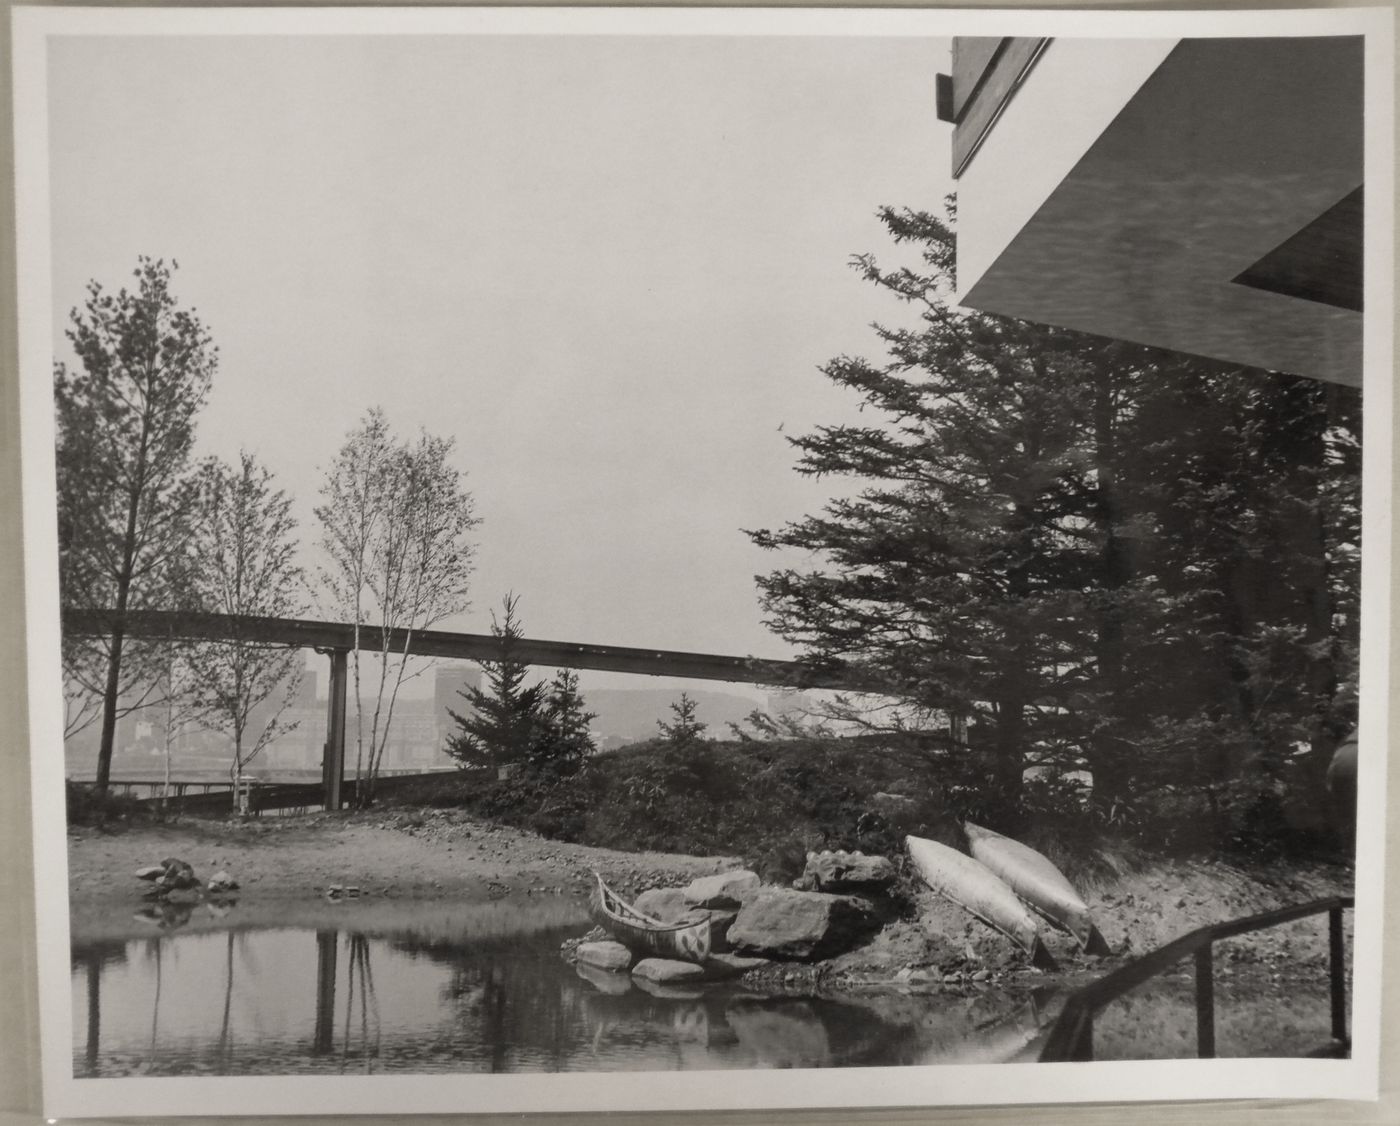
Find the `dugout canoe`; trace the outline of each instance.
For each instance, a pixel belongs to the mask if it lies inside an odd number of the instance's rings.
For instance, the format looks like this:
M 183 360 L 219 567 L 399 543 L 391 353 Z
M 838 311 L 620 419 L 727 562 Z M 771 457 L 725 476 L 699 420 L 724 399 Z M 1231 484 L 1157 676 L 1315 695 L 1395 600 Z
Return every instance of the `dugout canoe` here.
M 711 924 L 709 918 L 676 924 L 667 924 L 639 911 L 609 888 L 599 874 L 594 872 L 596 884 L 590 895 L 588 907 L 591 918 L 621 943 L 640 957 L 655 957 L 703 964 L 709 958 L 711 947 Z
M 1032 964 L 1042 969 L 1053 970 L 1059 967 L 1041 939 L 1036 921 L 1010 886 L 977 859 L 935 841 L 908 835 L 906 845 L 911 860 L 920 877 L 931 889 L 956 903 L 1009 938 L 1030 957 Z
M 996 874 L 1030 907 L 1054 926 L 1072 935 L 1086 953 L 1100 955 L 1112 953 L 1109 946 L 1092 921 L 1089 908 L 1075 888 L 1053 863 L 1041 853 L 1014 839 L 968 822 L 963 822 L 971 855 Z

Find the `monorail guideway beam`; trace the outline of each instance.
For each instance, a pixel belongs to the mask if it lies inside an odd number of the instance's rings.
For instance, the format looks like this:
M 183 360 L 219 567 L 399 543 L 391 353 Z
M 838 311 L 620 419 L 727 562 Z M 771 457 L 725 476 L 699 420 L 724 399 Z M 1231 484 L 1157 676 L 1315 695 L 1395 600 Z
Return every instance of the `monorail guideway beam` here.
M 322 762 L 322 784 L 325 809 L 340 810 L 344 802 L 348 654 L 356 648 L 379 650 L 385 643 L 385 635 L 376 627 L 358 629 L 346 623 L 188 612 L 145 610 L 121 615 L 127 637 L 178 641 L 213 641 L 237 639 L 247 642 L 314 650 L 331 658 L 331 672 L 328 695 L 327 735 Z M 818 671 L 797 662 L 678 651 L 521 639 L 515 645 L 515 658 L 526 664 L 657 676 L 856 691 L 881 691 L 845 669 Z M 441 631 L 396 629 L 388 631 L 387 646 L 396 653 L 479 662 L 498 658 L 501 642 L 494 636 Z M 67 609 L 62 612 L 62 630 L 71 636 L 99 636 L 110 632 L 117 617 L 116 611 Z

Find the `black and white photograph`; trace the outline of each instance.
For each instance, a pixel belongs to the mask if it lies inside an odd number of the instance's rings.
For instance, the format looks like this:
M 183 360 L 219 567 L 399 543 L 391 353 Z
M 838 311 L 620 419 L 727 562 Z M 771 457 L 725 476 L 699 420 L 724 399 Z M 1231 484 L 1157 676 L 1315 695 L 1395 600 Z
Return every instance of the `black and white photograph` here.
M 1200 1098 L 1376 1098 L 1379 1054 L 1390 564 L 1392 32 L 1388 8 L 1232 14 L 691 9 L 140 9 L 16 8 L 14 36 L 27 651 L 45 1113 L 50 1116 L 863 1107 Z

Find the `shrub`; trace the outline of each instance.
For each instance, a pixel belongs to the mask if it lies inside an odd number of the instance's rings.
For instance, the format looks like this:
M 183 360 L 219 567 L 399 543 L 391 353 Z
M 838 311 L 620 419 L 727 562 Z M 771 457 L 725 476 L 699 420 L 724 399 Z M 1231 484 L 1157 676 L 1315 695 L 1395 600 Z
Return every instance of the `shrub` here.
M 78 826 L 103 828 L 112 824 L 157 820 L 162 818 L 163 813 L 158 802 L 141 800 L 127 794 L 99 793 L 91 784 L 69 781 L 66 784 L 66 802 L 67 824 L 71 827 Z

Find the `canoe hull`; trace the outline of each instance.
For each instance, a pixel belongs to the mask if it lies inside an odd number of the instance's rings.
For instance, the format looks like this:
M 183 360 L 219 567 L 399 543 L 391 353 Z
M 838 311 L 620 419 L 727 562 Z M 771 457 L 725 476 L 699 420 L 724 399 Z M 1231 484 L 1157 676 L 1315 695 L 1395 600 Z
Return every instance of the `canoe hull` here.
M 708 918 L 696 922 L 668 925 L 643 914 L 624 901 L 595 874 L 596 884 L 590 895 L 588 907 L 591 919 L 639 957 L 654 957 L 702 964 L 708 959 L 711 949 L 711 924 Z
M 1091 953 L 1108 953 L 1107 944 L 1093 924 L 1089 908 L 1077 891 L 1053 863 L 1041 853 L 1009 837 L 967 822 L 964 826 L 972 856 L 1001 878 L 1024 902 L 1053 925 L 1073 936 L 1082 948 Z
M 1056 968 L 1055 962 L 1042 942 L 1036 922 L 1013 890 L 999 877 L 978 860 L 940 843 L 909 835 L 906 844 L 912 863 L 923 881 L 933 890 L 956 903 L 1009 938 L 1031 958 L 1033 964 L 1048 969 Z

